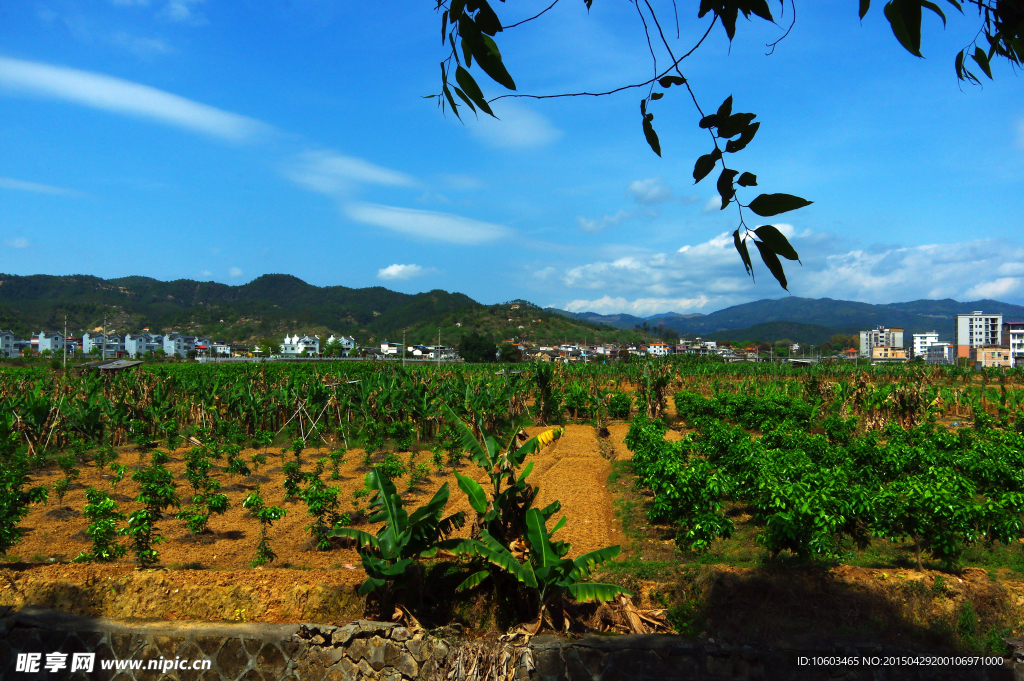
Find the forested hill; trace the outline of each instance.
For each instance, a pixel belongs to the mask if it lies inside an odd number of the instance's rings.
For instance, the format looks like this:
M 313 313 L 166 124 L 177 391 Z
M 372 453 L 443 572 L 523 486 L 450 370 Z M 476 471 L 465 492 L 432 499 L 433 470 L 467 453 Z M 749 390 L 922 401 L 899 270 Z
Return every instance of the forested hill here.
M 453 342 L 464 333 L 475 330 L 504 338 L 514 334 L 538 342 L 566 339 L 624 340 L 649 335 L 623 332 L 584 321 L 571 321 L 523 301 L 514 311 L 510 305 L 484 306 L 463 294 L 437 290 L 409 295 L 380 287 L 356 289 L 342 286 L 316 287 L 290 275 L 269 274 L 239 286 L 189 280 L 164 281 L 138 276 L 107 280 L 89 275 L 52 276 L 48 275 L 21 276 L 0 274 L 0 327 L 26 338 L 30 333 L 63 329 L 65 313 L 70 334 L 100 328 L 106 318 L 106 328 L 120 332 L 136 332 L 147 327 L 154 332 L 181 331 L 236 342 L 249 342 L 265 338 L 277 338 L 286 333 L 319 333 L 322 339 L 331 333 L 355 336 L 361 344 L 400 338 L 404 328 L 409 343 L 435 341 L 440 330 L 443 342 Z

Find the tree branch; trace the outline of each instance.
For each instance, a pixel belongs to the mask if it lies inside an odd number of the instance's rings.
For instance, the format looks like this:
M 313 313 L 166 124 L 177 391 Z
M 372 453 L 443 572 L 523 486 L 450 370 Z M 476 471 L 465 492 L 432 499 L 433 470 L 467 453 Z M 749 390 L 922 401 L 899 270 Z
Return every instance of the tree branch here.
M 538 18 L 545 13 L 554 7 L 560 0 L 554 0 L 549 6 L 534 16 L 529 18 L 507 26 L 502 26 L 503 30 L 519 26 L 533 20 Z

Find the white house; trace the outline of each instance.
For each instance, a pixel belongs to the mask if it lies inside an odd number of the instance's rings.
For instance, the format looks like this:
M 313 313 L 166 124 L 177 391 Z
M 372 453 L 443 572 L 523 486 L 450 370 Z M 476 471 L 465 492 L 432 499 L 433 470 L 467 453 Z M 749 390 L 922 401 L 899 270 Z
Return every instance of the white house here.
M 152 341 L 151 337 L 146 334 L 125 334 L 124 340 L 125 350 L 128 356 L 134 359 L 144 356 L 150 349 L 149 347 Z
M 923 333 L 917 333 L 913 334 L 913 356 L 916 357 L 927 355 L 927 347 L 938 342 L 938 331 Z
M 177 356 L 182 358 L 187 357 L 189 353 L 195 350 L 196 340 L 193 336 L 184 336 L 176 332 L 173 332 L 164 336 L 163 343 L 163 349 L 167 357 Z
M 385 356 L 390 355 L 397 355 L 401 350 L 402 345 L 385 341 L 380 344 L 381 351 Z
M 15 348 L 15 336 L 13 332 L 0 329 L 0 356 L 9 358 L 16 357 L 20 354 Z
M 117 357 L 125 352 L 124 338 L 117 334 L 107 334 L 105 339 L 103 333 L 96 333 L 84 332 L 82 338 L 82 346 L 84 354 L 89 354 L 95 349 L 101 352 L 102 358 L 113 358 Z
M 337 337 L 332 334 L 327 341 L 327 345 L 331 345 L 335 343 L 339 344 L 342 350 L 343 355 L 347 355 L 351 353 L 357 345 L 354 337 L 338 336 Z
M 647 346 L 647 353 L 652 356 L 663 357 L 671 354 L 670 346 L 666 343 L 662 342 L 655 342 L 657 343 L 652 343 Z
M 1014 322 L 1004 322 L 1002 326 L 1003 347 L 1009 348 L 1014 367 L 1024 366 L 1024 322 Z
M 300 338 L 297 333 L 293 336 L 286 335 L 284 341 L 279 348 L 282 355 L 295 357 L 300 355 L 304 352 L 311 355 L 319 355 L 320 349 L 319 337 L 315 335 L 311 337 L 307 335 Z
M 64 339 L 61 333 L 47 333 L 41 331 L 38 335 L 38 341 L 37 350 L 41 353 L 47 350 L 54 355 L 62 355 L 64 351 Z

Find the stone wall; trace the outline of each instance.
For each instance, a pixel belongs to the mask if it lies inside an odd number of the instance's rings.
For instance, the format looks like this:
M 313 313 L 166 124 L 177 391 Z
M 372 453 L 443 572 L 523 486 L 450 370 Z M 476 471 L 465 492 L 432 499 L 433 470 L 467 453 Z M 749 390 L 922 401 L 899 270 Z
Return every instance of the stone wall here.
M 709 640 L 695 641 L 672 635 L 586 636 L 581 638 L 505 636 L 497 640 L 454 640 L 441 630 L 429 633 L 390 623 L 358 621 L 341 626 L 318 624 L 274 624 L 119 620 L 85 617 L 29 606 L 17 611 L 0 607 L 0 680 L 88 681 L 496 681 L 762 681 L 847 680 L 1024 681 L 1024 640 L 1008 639 L 1016 649 L 1011 659 L 993 658 L 998 664 L 956 665 L 863 664 L 865 659 L 908 658 L 923 659 L 925 654 L 874 643 L 819 643 L 786 647 L 725 645 Z M 48 652 L 68 654 L 95 653 L 94 671 L 43 670 Z M 32 672 L 17 670 L 18 654 L 40 654 L 39 670 Z M 799 659 L 844 658 L 857 663 L 823 665 L 800 664 Z M 138 664 L 138 669 L 102 669 L 103 660 Z M 180 668 L 180 661 L 197 661 L 209 667 L 195 670 Z
M 358 681 L 363 678 L 384 681 L 431 681 L 449 653 L 449 646 L 443 640 L 390 623 L 358 621 L 343 626 L 292 624 L 263 624 L 166 621 L 146 622 L 84 617 L 28 606 L 19 611 L 8 611 L 0 617 L 0 679 L 45 679 L 49 681 L 157 681 Z M 72 671 L 73 653 L 95 653 L 92 672 Z M 17 671 L 18 654 L 40 653 L 37 672 Z M 49 653 L 65 653 L 64 668 L 50 672 L 44 668 Z M 102 669 L 103 660 L 121 661 L 121 666 L 130 666 L 135 660 L 139 669 Z M 174 668 L 183 662 L 199 661 L 199 670 Z

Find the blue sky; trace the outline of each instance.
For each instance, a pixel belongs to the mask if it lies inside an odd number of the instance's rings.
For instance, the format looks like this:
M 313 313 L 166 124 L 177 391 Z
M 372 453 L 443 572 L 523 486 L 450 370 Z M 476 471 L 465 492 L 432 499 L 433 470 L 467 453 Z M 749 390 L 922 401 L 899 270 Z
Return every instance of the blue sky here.
M 696 156 L 710 151 L 710 141 L 684 91 L 674 88 L 651 106 L 664 154 L 658 159 L 642 140 L 638 90 L 600 99 L 503 99 L 493 104 L 500 121 L 444 116 L 426 96 L 439 88 L 440 25 L 430 0 L 397 4 L 330 1 L 100 0 L 89 2 L 13 0 L 0 5 L 0 271 L 13 274 L 139 275 L 243 283 L 265 273 L 291 273 L 315 285 L 384 286 L 409 293 L 443 287 L 488 303 L 520 297 L 545 305 L 610 313 L 710 312 L 736 303 L 785 295 L 755 256 L 756 283 L 746 276 L 730 240 L 737 213 L 715 208 L 714 175 L 694 187 L 691 174 Z M 789 26 L 789 4 L 778 24 L 741 21 L 731 49 L 720 26 L 683 67 L 703 108 L 712 110 L 732 93 L 735 111 L 755 111 L 763 125 L 732 166 L 758 174 L 760 191 L 794 193 L 816 202 L 778 218 L 804 262 L 788 266 L 792 294 L 883 303 L 921 298 L 997 299 L 1024 304 L 1024 80 L 998 63 L 995 82 L 958 87 L 952 58 L 978 31 L 976 16 L 925 17 L 923 60 L 908 55 L 892 36 L 878 4 L 861 24 L 854 0 L 797 3 L 798 22 L 770 57 L 764 48 Z M 520 93 L 544 94 L 612 88 L 650 78 L 652 65 L 635 6 L 624 0 L 596 0 L 589 14 L 580 0 L 563 0 L 540 19 L 496 36 Z M 676 50 L 686 52 L 707 27 L 691 2 L 680 3 L 681 37 L 676 41 L 670 2 L 658 4 Z M 494 3 L 505 25 L 532 15 L 550 2 Z M 472 68 L 488 97 L 503 90 Z

